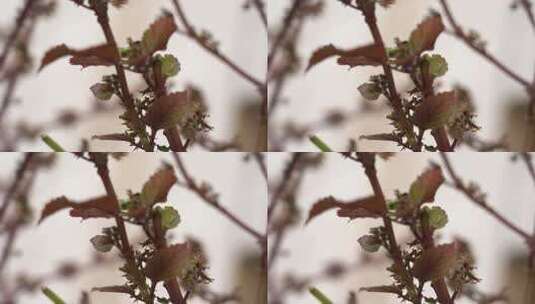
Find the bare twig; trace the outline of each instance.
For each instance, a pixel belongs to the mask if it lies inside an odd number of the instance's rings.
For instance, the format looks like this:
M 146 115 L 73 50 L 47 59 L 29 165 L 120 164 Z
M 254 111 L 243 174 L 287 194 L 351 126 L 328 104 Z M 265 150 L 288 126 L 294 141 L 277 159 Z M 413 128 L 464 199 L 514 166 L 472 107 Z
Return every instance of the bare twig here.
M 474 44 L 473 42 L 458 23 L 453 16 L 452 12 L 446 0 L 439 0 L 441 4 L 446 16 L 454 30 L 453 32 L 455 36 L 460 39 L 470 48 L 494 65 L 501 71 L 515 81 L 524 87 L 532 94 L 534 90 L 531 83 L 520 76 L 507 67 L 495 57 L 483 49 Z
M 535 17 L 532 8 L 532 4 L 530 0 L 520 0 L 519 3 L 526 14 L 534 32 L 535 32 Z
M 297 165 L 301 157 L 301 153 L 294 153 L 291 159 L 284 170 L 283 175 L 280 181 L 275 190 L 271 196 L 269 202 L 268 211 L 267 216 L 268 214 L 268 222 L 269 224 L 273 213 L 279 201 L 285 190 L 288 185 L 288 181 L 292 176 L 297 167 Z
M 253 5 L 258 13 L 262 22 L 267 29 L 268 24 L 267 21 L 267 15 L 265 9 L 265 5 L 263 1 L 261 0 L 251 0 Z
M 187 170 L 178 152 L 173 154 L 174 159 L 180 173 L 185 180 L 187 188 L 193 192 L 205 202 L 217 210 L 232 222 L 248 233 L 256 239 L 261 245 L 263 248 L 266 237 L 251 227 L 242 220 L 232 213 L 219 203 L 218 199 L 214 196 L 209 193 L 199 185 L 197 183 Z
M 284 18 L 283 24 L 281 25 L 281 29 L 273 40 L 273 44 L 271 46 L 268 56 L 268 66 L 271 66 L 272 62 L 277 54 L 290 28 L 292 23 L 295 18 L 300 7 L 307 0 L 293 0 L 292 5 Z
M 266 163 L 266 155 L 261 153 L 255 153 L 252 155 L 260 170 L 266 182 L 268 181 L 268 177 Z
M 263 91 L 265 87 L 265 84 L 248 73 L 227 57 L 218 50 L 206 45 L 202 38 L 196 31 L 189 21 L 181 5 L 179 0 L 171 0 L 174 6 L 180 21 L 185 29 L 185 34 L 190 38 L 197 42 L 197 44 L 229 67 L 235 72 L 243 78 L 255 86 L 259 91 Z
M 34 156 L 34 153 L 26 153 L 23 160 L 17 169 L 16 173 L 10 186 L 5 195 L 0 208 L 0 221 L 1 223 L 9 206 L 17 192 L 19 186 L 27 170 L 29 169 L 31 161 Z
M 483 209 L 502 224 L 513 232 L 519 236 L 526 242 L 530 249 L 530 251 L 533 246 L 533 237 L 528 233 L 523 230 L 510 221 L 493 208 L 486 202 L 485 198 L 480 195 L 478 195 L 466 185 L 462 179 L 458 176 L 453 167 L 446 153 L 440 153 L 441 156 L 444 163 L 446 169 L 453 181 L 454 187 L 466 196 L 472 202 Z
M 0 55 L 0 70 L 1 70 L 10 51 L 16 41 L 18 36 L 20 32 L 23 28 L 25 21 L 30 14 L 32 7 L 38 2 L 35 0 L 26 0 L 26 2 L 20 13 L 16 19 L 15 24 L 14 24 L 11 32 L 8 37 L 1 54 Z

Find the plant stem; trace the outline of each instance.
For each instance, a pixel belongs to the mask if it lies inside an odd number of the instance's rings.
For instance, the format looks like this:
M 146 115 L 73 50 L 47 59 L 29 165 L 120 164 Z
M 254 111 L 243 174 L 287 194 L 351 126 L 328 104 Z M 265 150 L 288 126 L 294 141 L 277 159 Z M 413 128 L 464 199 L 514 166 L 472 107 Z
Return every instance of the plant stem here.
M 413 280 L 411 275 L 406 269 L 404 265 L 402 253 L 400 248 L 397 242 L 391 219 L 385 213 L 382 217 L 389 242 L 389 249 L 395 264 L 397 264 L 402 276 L 405 282 L 412 282 Z M 357 161 L 361 163 L 364 168 L 367 177 L 371 185 L 375 196 L 384 204 L 387 211 L 388 207 L 379 181 L 377 176 L 377 172 L 375 166 L 375 153 L 357 153 Z M 432 283 L 432 286 L 435 291 L 439 303 L 444 304 L 452 304 L 452 301 L 444 279 L 440 279 Z M 430 236 L 424 246 L 430 247 L 434 247 L 432 236 Z M 418 294 L 418 288 L 413 283 L 410 287 L 414 292 L 414 294 Z
M 268 214 L 267 212 L 268 218 L 268 223 L 270 223 L 272 215 L 284 192 L 289 183 L 288 183 L 297 167 L 299 161 L 302 156 L 302 153 L 293 153 L 291 159 L 284 170 L 283 175 L 279 183 L 269 201 Z
M 23 27 L 25 20 L 29 17 L 31 10 L 33 6 L 38 1 L 34 0 L 26 0 L 26 2 L 20 13 L 17 17 L 14 25 L 12 30 L 7 39 L 1 54 L 0 55 L 0 69 L 1 71 L 6 60 L 10 50 L 12 48 L 16 41 L 20 32 Z
M 114 64 L 117 74 L 125 107 L 127 112 L 127 119 L 131 119 L 136 131 L 145 132 L 145 125 L 139 117 L 135 108 L 134 100 L 129 89 L 124 68 L 118 59 Z M 109 23 L 108 10 L 107 3 L 101 2 L 93 2 L 92 7 L 97 17 L 98 22 L 101 27 L 106 38 L 107 43 L 115 49 L 117 54 L 119 54 L 118 47 Z M 173 151 L 185 151 L 179 134 L 175 127 L 165 130 L 164 133 Z
M 177 304 L 186 303 L 184 297 L 181 292 L 180 287 L 176 278 L 164 281 L 164 286 L 167 290 L 169 294 L 172 303 Z M 161 222 L 160 214 L 156 213 L 153 218 L 154 222 L 153 225 L 154 229 L 155 243 L 156 247 L 159 249 L 167 248 L 167 241 L 165 237 L 165 233 L 166 231 L 162 229 Z
M 290 8 L 288 12 L 284 18 L 283 24 L 281 25 L 281 29 L 277 35 L 274 39 L 269 52 L 268 57 L 268 67 L 270 67 L 282 44 L 285 39 L 288 32 L 291 27 L 292 22 L 296 16 L 298 11 L 300 7 L 306 0 L 293 0 L 292 6 Z
M 532 4 L 530 0 L 520 0 L 519 3 L 520 1 L 519 5 L 521 5 L 523 10 L 525 11 L 532 28 L 535 33 L 535 16 L 533 13 L 532 8 Z
M 259 15 L 262 22 L 267 29 L 267 25 L 268 26 L 266 11 L 265 10 L 265 5 L 263 1 L 261 0 L 252 0 L 252 3 Z
M 5 195 L 0 208 L 0 221 L 1 223 L 9 206 L 17 192 L 26 172 L 30 168 L 30 164 L 35 153 L 26 153 L 23 160 L 16 170 L 16 173 L 11 184 L 8 189 Z
M 386 59 L 388 57 L 382 36 L 378 27 L 375 12 L 375 3 L 370 2 L 362 3 L 361 11 L 364 16 L 367 25 L 372 35 L 375 44 L 382 49 L 385 59 L 382 63 L 382 67 L 386 78 L 390 97 L 390 101 L 396 115 L 395 115 L 404 131 L 408 133 L 407 136 L 416 142 L 416 137 L 412 125 L 408 120 L 405 115 L 402 103 L 401 98 L 398 94 L 392 70 Z M 444 142 L 436 142 L 440 149 L 447 149 L 443 146 Z M 449 143 L 447 151 L 449 150 Z
M 90 158 L 97 168 L 97 172 L 106 190 L 107 195 L 110 197 L 116 202 L 118 211 L 120 207 L 115 190 L 111 181 L 107 161 L 107 155 L 104 153 L 91 153 Z M 138 272 L 137 276 L 142 277 L 143 276 L 137 266 L 133 249 L 129 242 L 124 220 L 119 214 L 115 214 L 115 219 L 121 241 L 121 248 L 119 248 L 127 263 L 133 266 L 132 268 Z M 177 290 L 178 284 L 164 284 L 173 304 L 183 304 L 182 298 L 179 287 Z

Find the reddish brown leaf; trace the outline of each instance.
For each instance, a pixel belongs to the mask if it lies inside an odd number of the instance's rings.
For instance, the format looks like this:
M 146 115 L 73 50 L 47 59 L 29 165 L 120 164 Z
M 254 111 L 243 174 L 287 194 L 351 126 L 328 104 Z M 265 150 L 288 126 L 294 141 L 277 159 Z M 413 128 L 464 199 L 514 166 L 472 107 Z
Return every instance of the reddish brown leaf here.
M 386 59 L 385 54 L 383 48 L 374 44 L 371 44 L 348 51 L 341 55 L 337 62 L 341 65 L 348 65 L 351 67 L 366 65 L 375 66 L 381 65 Z
M 369 217 L 373 218 L 380 217 L 386 212 L 386 207 L 384 203 L 375 196 L 371 196 L 360 199 L 358 199 L 349 203 L 344 204 L 337 212 L 338 217 L 347 217 L 351 219 Z
M 189 243 L 183 243 L 179 244 L 176 244 L 166 248 L 156 251 L 153 256 L 148 259 L 144 271 L 147 277 L 154 281 L 163 281 L 175 278 L 176 276 L 180 276 L 190 265 L 193 253 Z
M 41 62 L 41 67 L 40 65 L 39 71 L 40 71 L 47 65 L 53 62 L 62 57 L 72 54 L 72 49 L 68 48 L 65 44 L 61 44 L 50 49 L 46 52 Z
M 435 43 L 438 37 L 445 29 L 440 15 L 434 15 L 427 18 L 421 23 L 417 27 L 410 35 L 410 41 L 412 49 L 415 54 L 419 54 L 425 51 L 434 49 Z
M 54 199 L 47 203 L 46 203 L 44 208 L 43 208 L 41 216 L 38 222 L 39 223 L 41 223 L 44 219 L 53 214 L 63 209 L 69 208 L 73 206 L 75 204 L 74 203 L 68 200 L 65 196 L 61 196 L 61 197 Z
M 157 51 L 166 49 L 168 41 L 172 34 L 176 31 L 177 27 L 175 23 L 172 15 L 166 15 L 161 17 L 151 24 L 148 30 L 144 33 L 142 41 L 144 48 L 152 53 Z
M 199 110 L 199 104 L 190 99 L 189 91 L 185 91 L 181 92 L 176 92 L 169 95 L 163 96 L 156 100 L 149 108 L 145 117 L 148 124 L 155 129 L 165 129 L 177 125 L 184 126 L 189 119 L 193 117 Z
M 381 216 L 386 212 L 386 208 L 383 203 L 374 196 L 367 197 L 348 202 L 343 202 L 331 197 L 324 198 L 315 203 L 311 209 L 310 209 L 308 218 L 305 225 L 317 216 L 333 208 L 338 208 L 337 215 L 340 217 L 346 217 L 352 219 L 366 217 L 376 218 Z
M 174 19 L 172 15 L 166 15 L 161 17 L 154 22 L 150 25 L 149 29 L 144 32 L 141 42 L 142 49 L 140 53 L 134 57 L 129 60 L 130 64 L 136 65 L 139 64 L 149 57 L 157 51 L 166 49 L 168 41 L 172 35 L 177 29 Z
M 74 65 L 82 65 L 83 67 L 92 66 L 107 66 L 112 65 L 119 59 L 116 49 L 110 45 L 106 44 L 103 44 L 80 50 L 73 49 L 68 47 L 64 44 L 52 48 L 48 51 L 43 58 L 39 71 L 43 69 L 47 65 L 67 55 L 71 55 L 70 63 Z
M 75 55 L 70 58 L 69 63 L 72 65 L 79 65 L 85 68 L 89 66 L 110 66 L 114 64 L 113 62 L 105 60 L 96 56 L 79 56 Z
M 456 243 L 452 243 L 450 244 L 446 244 L 425 250 L 420 257 L 417 258 L 415 262 L 412 270 L 415 277 L 422 281 L 435 281 L 441 279 L 447 275 L 449 271 L 457 265 L 458 261 L 458 247 Z
M 411 185 L 409 192 L 409 196 L 412 202 L 418 205 L 428 202 L 434 201 L 434 197 L 438 189 L 444 181 L 441 168 L 438 166 L 433 166 L 423 172 Z
M 112 198 L 108 196 L 103 196 L 92 199 L 73 205 L 70 214 L 73 217 L 80 217 L 84 219 L 91 218 L 107 218 L 112 217 L 118 213 L 118 206 L 116 201 Z
M 107 196 L 104 196 L 78 203 L 72 201 L 63 196 L 50 201 L 46 204 L 43 210 L 39 223 L 49 216 L 63 209 L 70 208 L 70 216 L 75 217 L 80 217 L 84 219 L 89 218 L 108 218 L 113 216 L 118 213 L 118 207 L 116 201 Z
M 340 50 L 335 47 L 331 44 L 324 46 L 317 49 L 312 55 L 309 60 L 308 67 L 307 65 L 306 71 L 307 71 L 315 65 L 323 61 L 328 58 L 338 55 Z
M 417 126 L 423 129 L 435 129 L 444 126 L 449 122 L 451 118 L 455 116 L 459 109 L 459 105 L 457 97 L 454 91 L 450 91 L 429 97 L 415 109 L 414 117 L 414 121 Z
M 143 186 L 140 196 L 141 203 L 146 206 L 151 206 L 157 203 L 161 202 L 165 202 L 167 199 L 167 195 L 171 188 L 177 181 L 174 171 L 172 167 L 167 167 L 158 171 L 153 175 L 150 178 Z
M 313 204 L 312 208 L 309 211 L 309 215 L 305 223 L 306 224 L 308 224 L 312 219 L 328 210 L 333 209 L 331 208 L 339 207 L 343 204 L 338 201 L 334 198 L 334 197 L 330 196 L 329 197 L 323 198 Z
M 317 64 L 333 56 L 339 56 L 338 60 L 338 64 L 343 65 L 348 65 L 352 67 L 363 65 L 373 65 L 371 66 L 379 65 L 385 61 L 385 57 L 384 50 L 380 47 L 372 44 L 348 50 L 339 49 L 330 44 L 331 45 L 323 46 L 315 51 L 309 60 L 307 71 Z

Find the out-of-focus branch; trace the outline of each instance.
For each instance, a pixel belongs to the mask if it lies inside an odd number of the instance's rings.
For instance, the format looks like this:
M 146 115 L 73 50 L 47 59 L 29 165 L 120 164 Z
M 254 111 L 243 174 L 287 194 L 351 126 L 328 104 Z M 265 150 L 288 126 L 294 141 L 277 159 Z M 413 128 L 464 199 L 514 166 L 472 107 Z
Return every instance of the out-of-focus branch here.
M 31 161 L 34 156 L 34 153 L 26 153 L 23 160 L 20 164 L 18 168 L 11 184 L 4 198 L 0 207 L 0 223 L 5 215 L 7 210 L 15 195 L 26 171 L 29 169 Z
M 186 36 L 192 39 L 202 48 L 225 64 L 235 72 L 243 78 L 255 86 L 261 91 L 264 90 L 265 85 L 262 82 L 251 75 L 232 61 L 226 56 L 219 51 L 209 46 L 204 42 L 202 37 L 198 34 L 193 26 L 189 21 L 181 5 L 179 0 L 171 0 L 174 6 L 181 24 L 185 27 L 185 32 L 179 32 L 187 35 Z
M 302 155 L 301 153 L 294 153 L 291 159 L 288 164 L 284 170 L 283 175 L 279 183 L 276 187 L 274 192 L 269 201 L 268 214 L 267 212 L 268 218 L 268 223 L 269 223 L 273 213 L 278 203 L 286 188 L 289 184 L 288 182 L 297 167 L 297 165 Z
M 452 165 L 446 153 L 440 153 L 442 159 L 444 163 L 446 170 L 449 174 L 453 181 L 453 185 L 456 189 L 462 193 L 472 202 L 483 209 L 493 217 L 499 221 L 500 223 L 519 236 L 526 242 L 530 249 L 534 247 L 534 241 L 532 236 L 517 226 L 509 220 L 502 215 L 488 204 L 484 196 L 470 188 L 464 182 L 461 177 L 457 174 Z
M 286 15 L 281 26 L 281 29 L 273 40 L 273 44 L 271 45 L 270 50 L 268 54 L 268 66 L 271 66 L 272 62 L 279 51 L 286 37 L 294 19 L 296 17 L 300 7 L 307 0 L 293 0 L 292 6 L 291 6 Z
M 495 57 L 489 53 L 489 52 L 474 44 L 473 40 L 467 35 L 459 24 L 454 17 L 452 12 L 448 4 L 447 0 L 439 0 L 441 4 L 446 16 L 450 23 L 453 28 L 453 35 L 463 41 L 466 45 L 487 60 L 505 74 L 518 83 L 527 89 L 530 94 L 534 94 L 535 90 L 530 82 L 519 75 L 506 66 Z
M 11 48 L 12 48 L 17 39 L 20 32 L 23 28 L 25 21 L 30 14 L 32 8 L 37 2 L 37 0 L 26 0 L 26 2 L 20 13 L 16 19 L 15 24 L 14 24 L 11 32 L 8 37 L 1 54 L 0 55 L 0 71 L 3 67 Z
M 251 0 L 253 5 L 258 13 L 262 22 L 267 29 L 268 24 L 267 21 L 267 16 L 265 8 L 265 3 L 261 0 Z
M 220 203 L 218 199 L 215 195 L 211 195 L 211 193 L 197 183 L 187 170 L 179 154 L 180 153 L 173 153 L 173 156 L 178 169 L 185 181 L 185 186 L 190 190 L 196 194 L 200 198 L 209 205 L 216 209 L 228 219 L 246 232 L 252 236 L 260 243 L 263 248 L 266 236 L 254 229 L 224 207 Z

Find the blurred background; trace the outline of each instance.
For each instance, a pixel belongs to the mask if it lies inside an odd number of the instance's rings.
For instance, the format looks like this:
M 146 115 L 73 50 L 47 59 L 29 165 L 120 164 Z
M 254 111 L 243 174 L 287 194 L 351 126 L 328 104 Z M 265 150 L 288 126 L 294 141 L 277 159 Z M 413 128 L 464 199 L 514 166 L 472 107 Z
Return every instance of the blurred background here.
M 350 48 L 369 43 L 372 37 L 360 13 L 345 7 L 338 1 L 324 1 L 324 8 L 321 16 L 305 22 L 296 50 L 301 62 L 301 66 L 295 77 L 287 80 L 281 97 L 283 101 L 270 121 L 270 131 L 280 137 L 284 132 L 284 125 L 288 122 L 304 125 L 318 125 L 327 112 L 334 109 L 350 116 L 348 123 L 338 128 L 323 128 L 314 131 L 335 150 L 347 149 L 349 139 L 357 140 L 361 135 L 383 133 L 389 133 L 391 129 L 385 116 L 389 112 L 383 98 L 362 110 L 364 102 L 357 90 L 358 86 L 368 80 L 370 75 L 378 73 L 381 69 L 370 67 L 358 67 L 350 70 L 346 67 L 337 65 L 334 59 L 323 62 L 305 74 L 304 69 L 314 50 L 330 43 L 342 48 Z M 437 41 L 434 52 L 442 55 L 449 64 L 448 72 L 441 80 L 440 91 L 450 89 L 459 83 L 471 91 L 476 110 L 476 121 L 481 128 L 478 134 L 484 140 L 498 141 L 504 134 L 513 150 L 522 149 L 527 99 L 524 89 L 451 35 L 443 33 Z M 533 79 L 535 44 L 535 36 L 524 11 L 509 9 L 514 0 L 475 0 L 471 1 L 449 0 L 450 6 L 458 22 L 466 29 L 476 30 L 487 44 L 487 50 L 498 58 L 507 66 L 526 79 Z M 438 1 L 413 0 L 409 1 L 398 1 L 388 9 L 377 8 L 379 27 L 388 46 L 394 45 L 394 38 L 407 39 L 412 31 L 432 9 L 442 13 Z M 280 26 L 282 19 L 292 2 L 288 0 L 270 0 L 268 8 L 269 22 L 274 29 Z M 400 151 L 394 143 L 360 140 L 357 145 L 361 151 Z M 306 138 L 302 140 L 288 142 L 284 151 L 317 151 Z M 409 81 L 404 74 L 396 78 L 399 90 L 408 89 Z M 446 28 L 452 28 L 445 19 Z M 276 144 L 272 137 L 271 145 Z
M 99 219 L 87 220 L 80 224 L 80 220 L 69 217 L 66 210 L 48 218 L 37 226 L 37 221 L 45 203 L 53 198 L 64 195 L 75 200 L 82 200 L 102 195 L 104 190 L 93 165 L 70 154 L 57 154 L 55 166 L 38 174 L 28 202 L 33 211 L 31 223 L 20 231 L 15 243 L 14 253 L 3 272 L 4 285 L 0 283 L 0 304 L 6 299 L 5 291 L 18 280 L 21 273 L 25 273 L 29 278 L 48 277 L 69 262 L 75 262 L 82 270 L 82 274 L 66 279 L 45 280 L 43 284 L 54 290 L 69 303 L 77 303 L 82 290 L 89 291 L 92 287 L 122 284 L 123 280 L 118 271 L 119 263 L 112 261 L 94 265 L 95 251 L 88 240 L 93 236 L 99 234 L 102 228 L 110 225 L 109 220 Z M 169 232 L 175 242 L 182 242 L 188 238 L 193 238 L 201 242 L 208 257 L 208 275 L 215 280 L 208 286 L 211 291 L 228 294 L 236 290 L 243 298 L 245 303 L 257 303 L 258 286 L 265 286 L 265 280 L 259 275 L 261 250 L 254 239 L 195 195 L 181 187 L 175 186 L 169 191 L 168 202 L 180 212 L 181 220 L 179 226 Z M 189 153 L 182 156 L 185 165 L 198 182 L 205 181 L 212 185 L 222 204 L 231 212 L 258 231 L 265 231 L 266 182 L 254 160 L 244 161 L 245 153 Z M 126 198 L 126 190 L 139 191 L 143 184 L 164 162 L 173 163 L 171 155 L 160 155 L 152 153 L 131 153 L 120 161 L 110 160 L 111 177 L 119 197 Z M 0 158 L 0 184 L 3 190 L 10 184 L 16 167 L 23 157 L 21 153 L 1 153 Z M 127 296 L 92 292 L 91 303 L 131 303 Z M 16 303 L 41 304 L 47 301 L 41 293 L 39 284 L 33 293 L 23 295 Z M 130 239 L 141 241 L 142 233 L 137 227 L 129 227 Z M 116 256 L 117 250 L 113 251 L 100 257 Z M 3 249 L 6 239 L 5 232 L 0 238 Z M 196 298 L 192 303 L 207 303 Z
M 57 9 L 52 17 L 38 20 L 31 44 L 30 52 L 34 59 L 32 71 L 18 83 L 14 96 L 17 100 L 9 110 L 6 121 L 13 123 L 21 120 L 38 125 L 42 124 L 49 125 L 65 108 L 86 112 L 94 107 L 95 101 L 88 87 L 100 81 L 102 75 L 111 72 L 110 68 L 88 68 L 82 71 L 76 66 L 71 66 L 65 58 L 49 66 L 40 73 L 36 72 L 42 57 L 48 49 L 62 43 L 77 49 L 95 45 L 105 40 L 94 15 L 68 1 L 57 1 Z M 260 101 L 256 89 L 231 70 L 186 37 L 177 34 L 172 36 L 169 42 L 167 52 L 176 56 L 181 65 L 181 72 L 170 81 L 174 91 L 182 90 L 191 85 L 201 89 L 208 107 L 210 125 L 215 127 L 210 136 L 219 141 L 232 141 L 237 137 L 240 144 L 247 150 L 254 148 L 256 132 L 251 131 L 251 125 L 256 126 Z M 259 79 L 264 78 L 267 40 L 264 27 L 255 11 L 243 9 L 244 1 L 185 0 L 181 2 L 192 24 L 199 30 L 208 30 L 219 43 L 220 50 L 245 70 Z M 174 11 L 170 0 L 152 0 L 148 1 L 131 1 L 121 9 L 110 8 L 111 25 L 119 45 L 126 45 L 126 38 L 139 39 L 148 26 L 165 10 Z M 83 123 L 66 128 L 54 128 L 47 132 L 69 151 L 79 150 L 81 139 L 95 135 L 121 132 L 123 128 L 117 118 L 119 111 L 108 110 L 82 119 Z M 11 31 L 15 17 L 25 2 L 18 0 L 3 0 L 0 21 L 1 34 L 6 35 Z M 93 140 L 90 148 L 95 151 L 131 151 L 128 145 L 118 142 L 108 142 Z M 18 150 L 29 151 L 50 151 L 48 147 L 39 140 L 23 142 Z M 140 89 L 141 79 L 136 76 L 129 78 L 131 90 Z M 0 95 L 7 89 L 5 81 L 0 87 Z M 118 103 L 114 98 L 110 103 Z
M 320 199 L 330 195 L 341 200 L 350 200 L 367 196 L 374 193 L 360 164 L 344 159 L 340 154 L 330 153 L 325 155 L 321 166 L 307 170 L 294 197 L 298 216 L 294 225 L 285 231 L 278 260 L 271 268 L 269 277 L 270 303 L 313 304 L 314 300 L 307 290 L 311 286 L 315 286 L 337 303 L 347 303 L 349 291 L 356 291 L 360 303 L 399 303 L 393 296 L 362 292 L 358 293 L 360 287 L 387 285 L 391 282 L 385 269 L 389 264 L 382 250 L 375 254 L 365 255 L 357 242 L 358 238 L 367 233 L 369 228 L 379 225 L 380 221 L 373 219 L 359 219 L 351 221 L 336 216 L 336 211 L 329 211 L 313 219 L 308 225 L 304 224 L 312 204 Z M 444 183 L 435 196 L 435 203 L 447 212 L 450 221 L 439 233 L 439 243 L 448 243 L 459 237 L 469 242 L 476 259 L 476 274 L 482 281 L 475 286 L 484 293 L 493 294 L 506 290 L 512 304 L 527 304 L 532 302 L 523 302 L 526 289 L 535 290 L 535 283 L 527 284 L 527 249 L 522 239 L 500 224 L 483 210 L 468 200 L 459 192 Z M 534 203 L 535 189 L 524 163 L 519 160 L 512 162 L 510 153 L 450 153 L 452 165 L 465 182 L 475 181 L 487 195 L 487 202 L 499 212 L 522 229 L 529 232 L 533 230 L 535 211 Z M 408 191 L 411 183 L 433 162 L 443 165 L 438 155 L 427 153 L 398 153 L 387 161 L 377 160 L 378 176 L 387 200 L 394 197 L 394 190 Z M 269 171 L 272 190 L 282 175 L 282 171 L 292 156 L 286 153 L 269 153 Z M 291 281 L 296 291 L 285 292 L 282 302 L 276 302 L 273 295 L 280 292 Z M 400 243 L 411 241 L 409 232 L 397 226 L 396 232 Z M 347 265 L 347 271 L 342 276 L 335 265 Z M 338 279 L 329 278 L 325 273 L 327 268 L 331 274 L 339 274 Z M 459 304 L 475 303 L 464 298 L 455 302 Z M 280 210 L 290 202 L 282 200 L 280 204 Z M 451 179 L 443 168 L 443 173 L 447 181 Z

